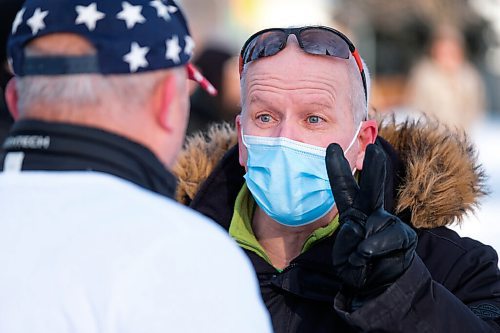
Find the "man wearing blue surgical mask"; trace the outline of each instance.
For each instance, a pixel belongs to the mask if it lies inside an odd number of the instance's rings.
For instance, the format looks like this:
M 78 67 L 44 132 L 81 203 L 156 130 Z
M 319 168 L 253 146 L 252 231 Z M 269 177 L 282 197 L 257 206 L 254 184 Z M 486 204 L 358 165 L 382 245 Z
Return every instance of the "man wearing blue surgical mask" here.
M 446 227 L 472 208 L 484 193 L 483 175 L 465 138 L 423 123 L 387 124 L 379 130 L 377 123 L 367 117 L 368 94 L 367 71 L 354 46 L 341 32 L 325 27 L 306 27 L 289 29 L 266 29 L 251 36 L 241 50 L 240 66 L 242 97 L 242 113 L 236 119 L 236 131 L 223 127 L 213 129 L 207 135 L 192 138 L 180 159 L 175 173 L 181 178 L 177 198 L 218 222 L 246 251 L 258 276 L 263 297 L 270 312 L 276 332 L 346 332 L 369 331 L 400 332 L 498 332 L 500 328 L 500 277 L 496 251 L 476 241 L 461 238 Z
M 346 65 L 344 60 L 327 57 L 297 57 L 297 53 L 302 52 L 294 36 L 289 36 L 286 48 L 274 57 L 250 63 L 243 78 L 243 112 L 236 120 L 239 137 L 239 163 L 247 169 L 245 177 L 247 186 L 258 204 L 254 216 L 253 227 L 260 244 L 266 249 L 273 266 L 283 270 L 299 255 L 307 238 L 319 228 L 335 229 L 338 225 L 337 214 L 325 167 L 325 148 L 332 142 L 339 143 L 346 152 L 346 156 L 353 168 L 361 169 L 365 147 L 376 139 L 377 129 L 375 120 L 363 121 L 366 113 L 365 97 L 361 79 L 354 60 Z M 350 99 L 349 85 L 333 84 L 352 81 L 358 90 L 358 106 Z M 358 107 L 357 117 L 350 111 L 353 106 Z M 275 67 L 272 78 L 265 74 Z M 278 243 L 275 237 L 279 234 L 285 235 Z M 271 138 L 282 141 L 273 143 L 269 142 Z

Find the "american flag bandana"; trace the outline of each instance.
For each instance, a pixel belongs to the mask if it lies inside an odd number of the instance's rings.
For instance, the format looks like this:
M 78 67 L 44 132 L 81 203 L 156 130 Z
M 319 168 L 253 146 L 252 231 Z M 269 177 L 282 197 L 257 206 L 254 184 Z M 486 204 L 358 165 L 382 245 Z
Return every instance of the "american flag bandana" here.
M 158 70 L 187 65 L 189 77 L 198 82 L 212 95 L 216 93 L 213 87 L 189 62 L 193 54 L 194 43 L 190 35 L 186 20 L 182 12 L 173 0 L 135 0 L 121 1 L 99 0 L 27 0 L 15 18 L 8 44 L 9 62 L 17 76 L 36 75 L 62 75 L 87 73 L 116 74 L 130 74 Z M 24 50 L 25 45 L 35 38 L 53 33 L 74 33 L 87 39 L 97 50 L 96 55 L 82 56 L 49 56 L 25 57 Z

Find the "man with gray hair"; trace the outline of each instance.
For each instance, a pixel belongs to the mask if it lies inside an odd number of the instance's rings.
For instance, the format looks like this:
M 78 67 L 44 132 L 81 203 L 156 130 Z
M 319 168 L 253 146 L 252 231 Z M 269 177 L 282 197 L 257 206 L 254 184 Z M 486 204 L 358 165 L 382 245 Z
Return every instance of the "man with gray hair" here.
M 212 130 L 208 135 L 192 138 L 175 169 L 181 181 L 177 198 L 219 223 L 240 245 L 251 259 L 276 332 L 498 332 L 500 328 L 500 277 L 497 254 L 492 248 L 470 239 L 460 237 L 446 227 L 472 208 L 484 193 L 484 175 L 475 160 L 474 151 L 465 138 L 423 123 L 386 124 L 380 128 L 375 120 L 367 119 L 369 86 L 366 68 L 353 44 L 339 31 L 319 25 L 299 28 L 275 28 L 263 30 L 251 36 L 242 48 L 240 60 L 242 112 L 236 119 L 236 132 L 224 127 Z M 224 157 L 213 152 L 226 150 Z
M 189 64 L 193 45 L 184 16 L 173 1 L 129 1 L 27 0 L 15 18 L 9 43 L 9 54 L 16 77 L 7 84 L 6 99 L 17 122 L 4 143 L 0 158 L 0 332 L 271 332 L 271 324 L 259 293 L 257 283 L 248 260 L 234 242 L 212 221 L 174 202 L 176 179 L 169 171 L 183 142 L 188 116 L 188 76 L 195 77 L 209 88 Z

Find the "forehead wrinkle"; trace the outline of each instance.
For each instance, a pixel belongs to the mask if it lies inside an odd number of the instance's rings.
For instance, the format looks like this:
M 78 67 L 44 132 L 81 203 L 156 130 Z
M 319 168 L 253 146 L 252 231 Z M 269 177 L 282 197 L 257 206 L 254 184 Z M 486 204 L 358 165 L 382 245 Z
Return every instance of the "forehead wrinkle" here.
M 255 74 L 248 77 L 246 86 L 247 96 L 251 96 L 257 92 L 273 93 L 278 94 L 297 94 L 301 93 L 308 94 L 319 94 L 327 97 L 333 104 L 337 95 L 336 83 L 332 82 L 332 78 L 320 78 L 322 79 L 315 78 L 313 82 L 308 78 L 284 80 L 276 76 L 264 74 Z
M 326 86 L 325 89 L 334 88 L 336 84 L 340 84 L 340 82 L 337 82 L 336 78 L 331 76 L 326 77 L 310 76 L 306 75 L 298 78 L 288 75 L 278 75 L 274 73 L 247 73 L 247 81 L 260 81 L 264 80 L 274 82 L 281 85 L 290 86 L 295 85 L 299 85 L 303 83 L 310 84 L 318 84 Z

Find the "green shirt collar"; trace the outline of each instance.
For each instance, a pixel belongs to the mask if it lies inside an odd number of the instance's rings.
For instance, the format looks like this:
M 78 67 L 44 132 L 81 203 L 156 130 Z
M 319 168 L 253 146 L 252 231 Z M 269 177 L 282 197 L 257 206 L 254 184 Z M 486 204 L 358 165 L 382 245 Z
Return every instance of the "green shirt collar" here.
M 242 248 L 252 251 L 264 259 L 270 264 L 272 264 L 267 254 L 256 238 L 251 225 L 252 220 L 255 209 L 255 202 L 248 189 L 245 182 L 236 199 L 233 216 L 230 224 L 229 233 L 237 242 Z M 338 218 L 338 214 L 327 226 L 316 229 L 306 240 L 303 246 L 301 254 L 309 249 L 316 243 L 325 238 L 333 234 L 339 225 Z

